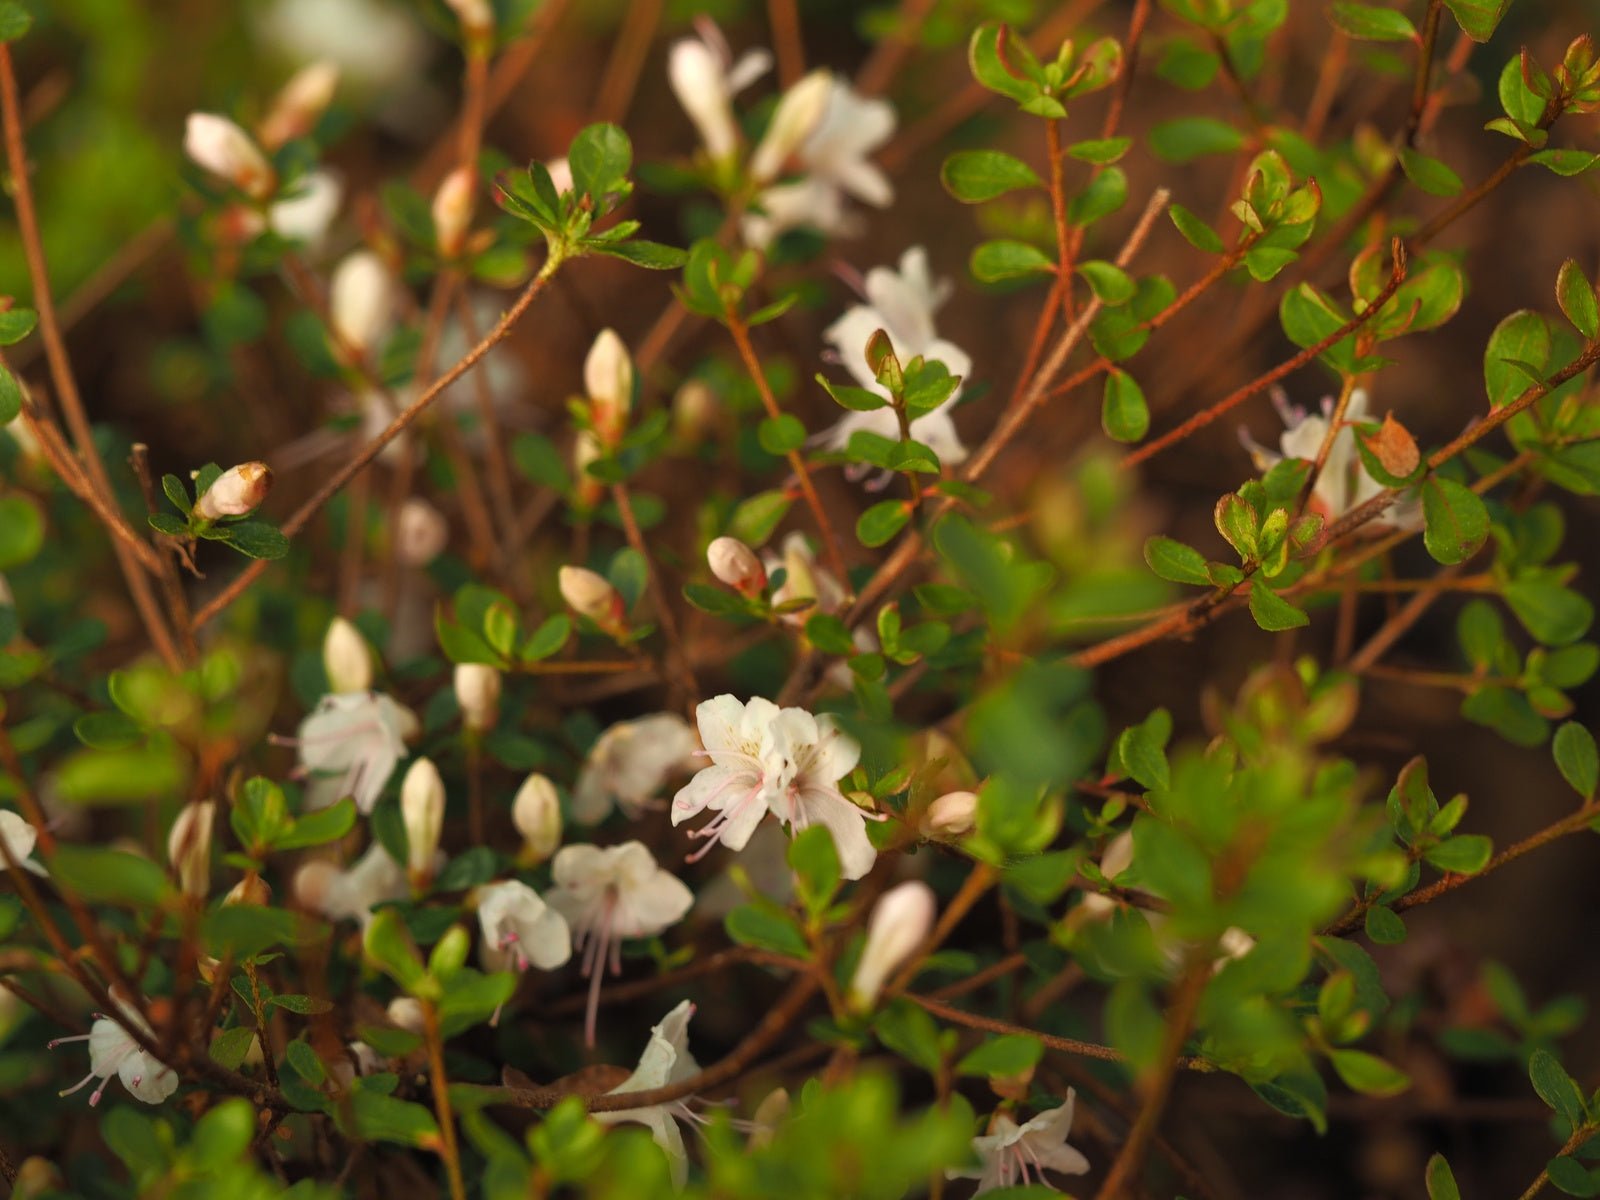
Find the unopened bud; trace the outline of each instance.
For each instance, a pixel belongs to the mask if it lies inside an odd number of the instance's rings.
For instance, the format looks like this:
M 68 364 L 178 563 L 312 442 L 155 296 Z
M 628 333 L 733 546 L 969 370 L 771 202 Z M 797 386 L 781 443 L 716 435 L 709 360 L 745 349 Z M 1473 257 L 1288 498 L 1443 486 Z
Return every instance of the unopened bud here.
M 471 167 L 461 166 L 447 175 L 435 193 L 432 210 L 437 246 L 441 254 L 448 258 L 453 258 L 460 254 L 472 221 L 477 183 L 476 173 Z
M 698 379 L 691 379 L 678 388 L 672 403 L 672 426 L 675 439 L 682 445 L 689 447 L 697 445 L 712 431 L 718 418 L 720 407 L 716 394 L 709 385 Z
M 777 177 L 790 157 L 797 152 L 822 119 L 835 85 L 829 71 L 819 70 L 812 72 L 788 89 L 781 98 L 765 134 L 750 160 L 750 174 L 759 183 L 765 183 Z
M 408 1032 L 421 1035 L 425 1028 L 425 1020 L 421 1002 L 411 997 L 397 997 L 388 1004 L 386 1014 L 390 1022 L 399 1028 Z
M 767 585 L 767 573 L 762 563 L 748 545 L 736 538 L 725 536 L 713 539 L 707 550 L 707 561 L 711 571 L 718 580 L 746 596 L 758 596 Z
M 309 63 L 297 71 L 279 91 L 268 114 L 259 126 L 260 142 L 269 149 L 275 149 L 287 142 L 309 134 L 334 97 L 340 77 L 339 65 L 329 59 Z
M 442 980 L 446 980 L 460 971 L 465 962 L 471 947 L 471 936 L 463 925 L 457 924 L 452 926 L 435 945 L 429 957 L 428 964 L 429 973 Z
M 249 873 L 224 896 L 223 906 L 251 906 L 264 907 L 270 904 L 272 895 L 271 887 L 257 874 Z
M 363 356 L 374 346 L 387 330 L 393 311 L 395 297 L 393 281 L 388 268 L 377 254 L 369 250 L 360 250 L 341 260 L 333 275 L 330 292 L 330 315 L 335 335 L 350 351 Z
M 623 598 L 616 588 L 602 576 L 585 568 L 567 565 L 560 568 L 559 587 L 563 599 L 574 612 L 591 620 L 605 632 L 615 638 L 627 633 L 626 614 Z
M 493 12 L 487 0 L 445 0 L 446 4 L 455 12 L 464 30 L 469 36 L 483 37 L 493 33 L 495 25 Z
M 584 383 L 592 408 L 594 424 L 603 442 L 613 446 L 621 436 L 632 401 L 634 371 L 629 352 L 619 336 L 612 329 L 604 329 L 596 338 L 586 358 L 584 368 Z
M 244 515 L 252 511 L 262 503 L 270 490 L 273 478 L 270 469 L 263 462 L 250 462 L 232 467 L 221 475 L 198 500 L 195 506 L 195 514 L 206 520 L 216 520 L 223 517 Z
M 591 429 L 579 429 L 573 443 L 573 473 L 575 481 L 577 506 L 585 510 L 594 508 L 604 495 L 604 483 L 589 472 L 587 467 L 604 457 L 604 451 L 598 435 Z
M 557 194 L 563 194 L 573 191 L 574 183 L 569 159 L 565 156 L 548 161 L 545 165 Z
M 864 947 L 849 988 L 849 1004 L 858 1012 L 870 1011 L 891 974 L 921 945 L 933 926 L 936 905 L 933 891 L 921 881 L 910 881 L 885 892 L 873 910 Z
M 978 801 L 977 793 L 969 791 L 952 791 L 939 796 L 929 806 L 924 816 L 923 829 L 928 836 L 936 838 L 958 837 L 970 831 L 975 824 Z
M 331 692 L 337 694 L 359 693 L 371 690 L 373 675 L 372 658 L 367 642 L 351 622 L 342 617 L 335 617 L 330 624 L 323 643 L 323 664 Z
M 186 805 L 179 813 L 170 830 L 167 846 L 169 861 L 176 871 L 181 891 L 190 898 L 203 899 L 209 890 L 212 835 L 216 804 L 210 800 Z
M 218 114 L 198 112 L 188 115 L 184 143 L 185 153 L 202 168 L 257 200 L 264 199 L 274 191 L 276 178 L 272 167 L 250 136 L 234 122 Z
M 722 160 L 733 154 L 738 147 L 739 133 L 732 111 L 724 65 L 708 45 L 697 39 L 687 38 L 672 45 L 669 57 L 669 80 L 674 93 L 699 133 L 709 156 L 714 160 Z
M 420 498 L 412 497 L 404 501 L 400 507 L 396 523 L 395 550 L 400 562 L 409 567 L 424 566 L 438 556 L 448 543 L 449 529 L 447 520 L 437 508 Z
M 461 663 L 456 665 L 454 673 L 454 691 L 467 730 L 480 733 L 491 729 L 496 723 L 502 684 L 500 672 L 490 665 L 477 663 Z
M 408 842 L 408 867 L 414 881 L 424 883 L 431 878 L 434 860 L 441 836 L 445 804 L 445 793 L 442 779 L 431 759 L 420 757 L 412 763 L 402 782 L 400 796 L 401 811 Z
M 533 866 L 552 857 L 561 842 L 563 826 L 558 792 L 552 782 L 542 774 L 535 773 L 528 776 L 514 798 L 512 813 L 513 823 L 524 839 L 524 858 Z

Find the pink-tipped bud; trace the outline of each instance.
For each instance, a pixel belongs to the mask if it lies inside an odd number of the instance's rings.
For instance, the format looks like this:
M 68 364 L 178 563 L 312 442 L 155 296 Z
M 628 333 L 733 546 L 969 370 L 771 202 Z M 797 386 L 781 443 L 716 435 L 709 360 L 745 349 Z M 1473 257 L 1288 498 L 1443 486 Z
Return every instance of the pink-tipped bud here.
M 270 490 L 273 478 L 270 470 L 263 462 L 252 462 L 234 466 L 222 474 L 198 500 L 194 512 L 205 520 L 216 520 L 223 517 L 244 515 L 252 511 L 262 503 Z
M 395 292 L 393 280 L 388 268 L 377 254 L 369 250 L 361 250 L 346 256 L 334 271 L 330 289 L 330 312 L 333 328 L 340 342 L 351 351 L 362 356 L 372 349 L 387 330 L 394 310 Z
M 477 179 L 475 170 L 463 165 L 447 175 L 435 193 L 432 210 L 437 246 L 441 254 L 448 258 L 453 258 L 460 254 L 470 228 L 474 210 Z
M 718 580 L 747 597 L 759 596 L 767 585 L 767 573 L 761 561 L 750 547 L 735 537 L 722 536 L 713 540 L 707 548 L 707 565 Z
M 189 115 L 186 124 L 184 144 L 185 153 L 202 168 L 256 199 L 265 199 L 276 187 L 276 178 L 272 167 L 250 136 L 234 122 L 218 114 L 197 112 Z
M 934 838 L 945 838 L 958 837 L 970 831 L 975 825 L 978 801 L 977 793 L 969 791 L 953 791 L 941 795 L 930 804 L 924 816 L 923 826 L 925 834 Z
M 434 861 L 441 837 L 446 797 L 442 778 L 430 759 L 422 756 L 412 763 L 402 782 L 400 797 L 401 811 L 408 844 L 408 868 L 414 882 L 425 883 L 431 879 Z
M 169 861 L 177 873 L 181 891 L 191 898 L 202 899 L 209 893 L 212 835 L 216 805 L 212 800 L 189 804 L 181 810 L 170 831 L 167 846 Z
M 632 402 L 634 372 L 630 354 L 619 336 L 612 329 L 604 329 L 596 338 L 586 358 L 584 368 L 584 383 L 590 402 L 595 429 L 605 444 L 614 445 L 622 434 Z
M 849 1005 L 858 1012 L 870 1011 L 890 977 L 919 947 L 932 929 L 937 906 L 931 888 L 917 880 L 896 886 L 884 894 L 873 910 L 864 947 L 849 989 Z
M 448 543 L 449 533 L 448 521 L 438 509 L 423 499 L 412 497 L 404 501 L 399 510 L 396 526 L 395 550 L 400 562 L 409 567 L 425 566 L 440 554 Z
M 563 827 L 559 796 L 553 783 L 544 775 L 536 773 L 528 776 L 514 798 L 512 813 L 513 823 L 524 839 L 524 859 L 531 864 L 538 864 L 550 858 L 560 846 Z
M 456 664 L 454 672 L 454 689 L 465 727 L 470 731 L 481 733 L 493 728 L 498 716 L 498 708 L 502 684 L 500 672 L 490 665 L 475 663 Z
M 260 142 L 269 149 L 275 149 L 287 142 L 309 134 L 334 98 L 340 76 L 338 64 L 328 60 L 320 60 L 304 66 L 292 76 L 275 97 L 271 108 L 259 128 Z
M 777 177 L 790 157 L 797 152 L 814 131 L 824 115 L 834 86 L 831 74 L 823 69 L 812 72 L 788 89 L 781 98 L 765 133 L 750 161 L 750 176 L 759 183 L 765 183 Z
M 372 689 L 373 667 L 371 653 L 366 640 L 351 622 L 342 617 L 334 617 L 326 633 L 323 645 L 323 662 L 331 693 L 339 694 L 360 693 Z
M 610 582 L 595 572 L 585 568 L 568 565 L 561 567 L 559 573 L 559 588 L 564 601 L 577 614 L 588 618 L 614 639 L 623 636 L 627 630 L 625 606 L 622 596 Z

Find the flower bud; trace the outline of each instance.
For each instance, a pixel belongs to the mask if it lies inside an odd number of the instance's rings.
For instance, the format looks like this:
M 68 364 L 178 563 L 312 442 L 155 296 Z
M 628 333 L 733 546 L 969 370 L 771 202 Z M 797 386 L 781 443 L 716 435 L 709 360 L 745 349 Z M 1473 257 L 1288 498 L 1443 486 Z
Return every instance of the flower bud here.
M 222 901 L 224 906 L 238 905 L 264 907 L 270 904 L 272 896 L 272 889 L 259 875 L 252 873 L 247 875 L 229 890 Z
M 746 596 L 754 597 L 760 594 L 767 584 L 767 573 L 760 560 L 748 545 L 736 538 L 724 536 L 713 540 L 707 548 L 707 561 L 711 571 L 718 580 Z
M 495 26 L 494 16 L 488 0 L 445 0 L 446 4 L 455 12 L 465 32 L 470 36 L 481 38 L 492 34 Z
M 471 937 L 466 928 L 456 923 L 436 943 L 429 957 L 428 964 L 429 973 L 442 980 L 446 980 L 460 971 L 465 962 L 471 947 Z
M 918 880 L 899 885 L 885 893 L 873 910 L 864 947 L 849 988 L 849 1004 L 857 1012 L 865 1012 L 873 1006 L 889 977 L 921 944 L 932 928 L 935 914 L 935 898 L 931 888 Z
M 293 75 L 277 94 L 269 111 L 258 129 L 262 145 L 274 150 L 288 141 L 308 135 L 334 97 L 340 75 L 338 64 L 330 60 L 319 60 L 303 67 Z
M 565 156 L 548 161 L 545 165 L 557 194 L 563 194 L 573 191 L 574 183 L 569 159 Z
M 698 131 L 708 154 L 714 160 L 726 159 L 736 151 L 739 140 L 738 128 L 732 112 L 724 65 L 707 45 L 697 39 L 683 39 L 673 44 L 669 59 L 669 80 L 674 93 Z
M 386 1014 L 390 1022 L 401 1029 L 411 1033 L 421 1035 L 426 1027 L 421 1002 L 411 997 L 397 997 L 388 1004 Z
M 273 168 L 248 134 L 231 120 L 217 114 L 197 112 L 189 115 L 186 125 L 184 144 L 185 153 L 199 166 L 257 200 L 263 199 L 272 193 L 277 181 Z
M 372 659 L 367 643 L 355 626 L 343 617 L 335 617 L 330 624 L 323 643 L 323 663 L 331 693 L 344 694 L 365 692 L 371 689 L 373 676 Z
M 442 830 L 445 802 L 444 784 L 437 769 L 430 759 L 421 756 L 412 763 L 402 782 L 400 796 L 401 811 L 408 842 L 408 867 L 414 881 L 425 882 L 431 878 L 433 865 Z
M 371 350 L 387 329 L 392 315 L 395 299 L 393 282 L 387 266 L 377 254 L 369 250 L 361 250 L 351 254 L 341 261 L 333 275 L 330 292 L 330 308 L 331 322 L 337 338 L 349 350 L 362 357 Z
M 441 254 L 448 258 L 453 258 L 460 254 L 472 221 L 477 183 L 476 173 L 471 167 L 462 166 L 448 174 L 438 188 L 433 199 L 432 210 L 437 246 Z
M 440 554 L 448 543 L 449 529 L 447 520 L 439 510 L 424 500 L 412 496 L 403 502 L 398 513 L 395 535 L 395 551 L 401 563 L 411 568 L 425 566 Z
M 212 834 L 216 805 L 211 800 L 187 805 L 180 811 L 169 832 L 167 847 L 169 861 L 176 871 L 181 891 L 190 898 L 203 899 L 209 891 Z
M 605 632 L 614 638 L 621 637 L 627 630 L 625 608 L 622 596 L 610 582 L 595 572 L 585 568 L 567 565 L 559 569 L 559 588 L 564 601 L 576 614 L 589 618 Z
M 454 691 L 467 730 L 479 733 L 492 729 L 497 719 L 502 684 L 500 672 L 490 665 L 477 663 L 461 663 L 456 665 L 454 673 Z
M 343 195 L 343 187 L 338 177 L 330 171 L 318 170 L 309 173 L 293 187 L 295 194 L 272 204 L 268 214 L 268 223 L 277 237 L 315 247 L 322 243 L 338 214 Z
M 598 436 L 591 429 L 578 429 L 573 446 L 573 473 L 576 483 L 578 507 L 585 510 L 594 508 L 604 495 L 604 483 L 588 472 L 588 466 L 604 457 L 604 451 Z
M 822 119 L 835 85 L 830 73 L 823 69 L 812 72 L 788 89 L 781 98 L 765 133 L 750 161 L 750 175 L 759 183 L 765 183 L 777 177 L 790 157 L 797 152 Z
M 584 371 L 585 389 L 591 402 L 594 425 L 603 442 L 614 445 L 620 437 L 632 402 L 633 380 L 633 365 L 628 350 L 618 335 L 612 329 L 604 329 L 596 338 L 585 360 Z
M 560 845 L 563 827 L 559 796 L 553 783 L 544 775 L 535 773 L 528 776 L 514 798 L 512 813 L 513 823 L 524 839 L 523 858 L 533 865 L 544 861 L 552 856 Z
M 271 487 L 273 476 L 266 464 L 261 462 L 250 462 L 234 466 L 220 476 L 197 501 L 194 511 L 200 518 L 214 520 L 228 516 L 240 516 L 251 512 L 263 502 Z
M 675 439 L 684 446 L 691 447 L 699 444 L 714 428 L 718 418 L 720 407 L 716 394 L 710 386 L 697 379 L 691 379 L 680 386 L 672 400 L 672 426 Z
M 974 827 L 978 802 L 977 794 L 970 791 L 952 791 L 939 796 L 928 806 L 923 821 L 923 830 L 929 837 L 946 838 L 957 837 L 970 831 Z

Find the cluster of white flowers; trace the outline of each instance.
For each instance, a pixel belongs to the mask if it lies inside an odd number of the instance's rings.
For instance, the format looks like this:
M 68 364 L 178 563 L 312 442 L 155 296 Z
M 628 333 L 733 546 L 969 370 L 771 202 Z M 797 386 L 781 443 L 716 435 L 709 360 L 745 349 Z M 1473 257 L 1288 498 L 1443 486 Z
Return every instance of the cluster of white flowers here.
M 860 879 L 871 869 L 877 853 L 866 832 L 867 813 L 842 794 L 837 784 L 857 766 L 861 748 L 827 717 L 820 719 L 800 708 L 782 708 L 759 696 L 745 703 L 726 693 L 698 705 L 697 720 L 704 753 L 712 761 L 676 794 L 670 809 L 675 826 L 709 809 L 718 815 L 691 835 L 709 840 L 692 858 L 699 858 L 718 842 L 736 851 L 743 848 L 759 824 L 769 813 L 789 828 L 791 835 L 816 823 L 828 828 L 834 840 L 845 879 Z

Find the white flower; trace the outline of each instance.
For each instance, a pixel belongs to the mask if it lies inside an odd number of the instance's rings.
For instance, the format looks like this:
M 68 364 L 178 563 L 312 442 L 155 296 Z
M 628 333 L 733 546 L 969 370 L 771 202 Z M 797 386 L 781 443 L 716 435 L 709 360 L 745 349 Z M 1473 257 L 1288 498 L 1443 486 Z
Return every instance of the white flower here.
M 631 841 L 615 846 L 572 845 L 562 848 L 551 863 L 555 889 L 546 899 L 570 923 L 577 948 L 583 952 L 582 971 L 591 981 L 586 1023 L 586 1042 L 593 1045 L 601 981 L 608 963 L 613 974 L 621 973 L 620 943 L 623 939 L 655 936 L 682 918 L 693 904 L 694 896 L 681 881 L 661 868 L 642 842 Z
M 700 1068 L 687 1048 L 687 1026 L 695 1011 L 693 1003 L 685 999 L 652 1028 L 650 1040 L 635 1070 L 628 1079 L 607 1094 L 612 1095 L 651 1090 L 688 1079 L 699 1073 Z M 681 1189 L 687 1180 L 687 1156 L 682 1136 L 677 1124 L 678 1118 L 699 1124 L 701 1118 L 691 1110 L 685 1100 L 639 1108 L 593 1113 L 594 1120 L 607 1125 L 628 1122 L 641 1124 L 649 1128 L 652 1138 L 668 1156 L 675 1186 Z
M 1385 490 L 1385 486 L 1368 474 L 1357 449 L 1354 430 L 1347 424 L 1336 433 L 1322 471 L 1314 487 L 1309 508 L 1331 522 Z M 1292 405 L 1283 389 L 1273 389 L 1272 400 L 1285 425 L 1277 452 L 1258 445 L 1242 429 L 1239 437 L 1249 451 L 1258 470 L 1265 472 L 1285 458 L 1296 458 L 1315 464 L 1336 403 L 1332 397 L 1323 397 L 1320 414 L 1309 414 L 1304 408 Z M 1420 528 L 1422 520 L 1421 506 L 1413 498 L 1394 506 L 1379 523 L 1394 528 Z M 1365 389 L 1353 389 L 1343 418 L 1347 423 L 1368 420 L 1369 395 Z
M 198 499 L 194 509 L 196 514 L 205 520 L 216 520 L 222 517 L 246 515 L 262 503 L 270 490 L 273 478 L 271 470 L 263 462 L 249 462 L 234 466 L 222 473 Z
M 302 907 L 319 913 L 334 921 L 351 919 L 364 926 L 371 920 L 373 908 L 382 903 L 404 899 L 410 894 L 405 871 L 379 842 L 374 841 L 360 858 L 348 869 L 342 869 L 330 862 L 314 860 L 303 865 L 295 875 L 293 889 L 295 900 Z
M 752 155 L 749 166 L 750 175 L 756 183 L 767 183 L 778 176 L 791 155 L 796 154 L 817 128 L 830 104 L 834 86 L 832 77 L 825 69 L 811 72 L 784 92 L 780 99 L 761 141 Z
M 860 1013 L 872 1008 L 888 979 L 921 944 L 933 927 L 936 905 L 933 891 L 921 881 L 908 881 L 886 892 L 873 909 L 864 946 L 849 987 L 849 1003 Z
M 187 896 L 203 899 L 209 891 L 211 846 L 216 805 L 210 800 L 187 805 L 180 811 L 169 832 L 167 847 L 169 860 L 177 873 L 181 889 Z
M 343 195 L 342 183 L 335 174 L 324 169 L 309 172 L 296 186 L 296 194 L 273 204 L 269 210 L 269 224 L 274 233 L 285 240 L 303 243 L 315 248 L 321 244 L 338 213 Z
M 441 553 L 448 543 L 449 529 L 447 520 L 439 510 L 424 500 L 410 496 L 402 504 L 398 513 L 396 533 L 396 554 L 406 566 L 417 567 L 426 565 Z
M 709 157 L 715 161 L 726 159 L 736 151 L 740 138 L 738 126 L 732 111 L 732 97 L 767 71 L 771 65 L 771 56 L 765 51 L 748 51 L 735 62 L 728 46 L 717 27 L 709 21 L 697 22 L 698 39 L 686 38 L 673 44 L 669 58 L 669 77 L 672 89 L 698 131 Z
M 707 845 L 690 857 L 697 860 L 719 841 L 733 850 L 741 850 L 769 811 L 789 828 L 791 836 L 814 823 L 826 826 L 832 833 L 845 879 L 860 879 L 871 867 L 877 855 L 865 831 L 866 815 L 840 792 L 837 782 L 855 768 L 861 747 L 825 718 L 821 720 L 799 708 L 781 708 L 759 696 L 745 704 L 726 694 L 701 703 L 696 710 L 700 736 L 711 763 L 678 792 L 671 807 L 674 826 L 709 808 L 718 815 L 690 836 L 708 838 Z
M 570 960 L 572 948 L 570 929 L 564 917 L 545 902 L 532 887 L 519 881 L 508 880 L 484 886 L 478 891 L 478 916 L 483 937 L 481 959 L 486 970 L 497 971 L 513 968 L 521 973 L 531 965 L 543 970 L 554 969 Z
M 420 757 L 412 763 L 402 781 L 400 796 L 400 806 L 408 844 L 408 868 L 414 879 L 425 880 L 430 876 L 439 845 L 442 829 L 446 797 L 442 779 L 434 763 L 428 757 Z
M 405 740 L 416 733 L 419 725 L 414 714 L 381 692 L 326 696 L 299 727 L 297 743 L 302 772 L 310 777 L 305 803 L 309 809 L 325 808 L 344 796 L 352 796 L 361 812 L 370 814 L 395 767 L 406 754 Z
M 330 286 L 329 306 L 332 325 L 340 341 L 358 354 L 364 355 L 375 346 L 388 329 L 394 310 L 396 297 L 395 284 L 387 266 L 374 251 L 360 250 L 345 257 L 335 269 Z
M 893 190 L 886 175 L 867 158 L 893 134 L 896 113 L 886 100 L 860 97 L 844 80 L 833 77 L 821 117 L 794 154 L 802 179 L 804 204 L 798 203 L 793 184 L 779 184 L 758 194 L 761 211 L 744 217 L 741 230 L 747 243 L 761 250 L 788 228 L 803 225 L 816 228 L 827 234 L 849 234 L 854 225 L 845 208 L 846 195 L 882 209 L 893 202 Z
M 978 1179 L 977 1194 L 1000 1188 L 1024 1185 L 1033 1182 L 1049 1187 L 1043 1175 L 1048 1170 L 1066 1174 L 1085 1174 L 1091 1167 L 1084 1155 L 1065 1143 L 1074 1117 L 1075 1091 L 1069 1087 L 1065 1104 L 1042 1113 L 1019 1127 L 1006 1112 L 997 1114 L 991 1126 L 994 1132 L 973 1139 L 973 1148 L 981 1160 L 981 1166 L 974 1168 L 951 1168 L 946 1171 L 946 1178 Z
M 497 719 L 502 685 L 500 672 L 491 665 L 478 663 L 459 663 L 454 670 L 454 691 L 466 729 L 481 732 L 492 729 Z
M 876 381 L 865 359 L 866 347 L 877 329 L 885 331 L 902 365 L 917 357 L 941 362 L 953 376 L 966 377 L 972 368 L 968 353 L 937 335 L 933 315 L 949 296 L 950 283 L 933 281 L 925 249 L 916 245 L 903 253 L 898 271 L 883 266 L 871 269 L 863 282 L 868 303 L 853 306 L 824 331 L 824 337 L 857 384 L 887 399 L 890 393 Z M 930 447 L 945 467 L 961 463 L 968 456 L 951 419 L 951 410 L 962 392 L 959 385 L 942 405 L 910 423 L 912 437 Z M 900 437 L 898 419 L 889 407 L 864 412 L 850 412 L 819 438 L 831 450 L 843 450 L 856 431 L 865 431 L 898 441 Z
M 264 10 L 258 24 L 264 42 L 296 61 L 330 60 L 359 86 L 374 88 L 417 83 L 431 46 L 414 16 L 403 8 L 378 0 L 275 0 Z
M 112 1077 L 118 1077 L 131 1095 L 148 1104 L 160 1104 L 178 1087 L 177 1073 L 144 1050 L 128 1029 L 136 1029 L 147 1038 L 153 1038 L 153 1031 L 137 1011 L 113 993 L 111 997 L 118 1011 L 116 1019 L 99 1014 L 93 1023 L 89 1034 L 57 1039 L 49 1043 L 50 1048 L 73 1042 L 89 1042 L 90 1073 L 75 1085 L 61 1092 L 62 1097 L 76 1092 L 96 1078 L 102 1081 L 90 1096 L 90 1106 L 98 1105 Z
M 183 149 L 189 158 L 205 170 L 258 200 L 270 195 L 276 184 L 275 174 L 270 164 L 250 136 L 234 122 L 218 114 L 195 112 L 187 117 Z
M 454 257 L 460 253 L 471 225 L 477 186 L 477 173 L 471 166 L 460 166 L 447 175 L 436 191 L 432 204 L 432 215 L 438 248 L 446 257 Z
M 525 857 L 535 863 L 547 860 L 560 845 L 563 827 L 559 796 L 553 783 L 545 775 L 534 773 L 529 775 L 515 795 L 512 808 L 512 823 L 523 836 Z
M 345 618 L 336 616 L 330 623 L 324 639 L 322 652 L 324 669 L 331 691 L 336 694 L 364 693 L 371 689 L 373 673 L 371 652 L 365 639 L 356 627 Z
M 660 713 L 613 725 L 600 735 L 589 753 L 573 793 L 573 816 L 579 823 L 594 824 L 604 819 L 615 803 L 630 819 L 637 819 L 652 806 L 658 792 L 673 774 L 693 769 L 693 757 L 699 746 L 687 721 L 673 713 Z
M 0 841 L 4 842 L 11 856 L 23 869 L 42 876 L 48 874 L 43 866 L 30 858 L 37 841 L 37 831 L 33 825 L 19 814 L 9 809 L 0 809 Z

